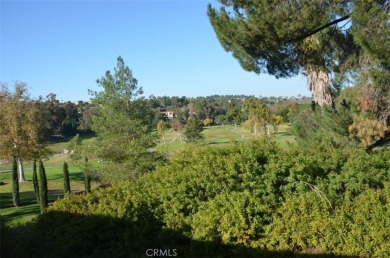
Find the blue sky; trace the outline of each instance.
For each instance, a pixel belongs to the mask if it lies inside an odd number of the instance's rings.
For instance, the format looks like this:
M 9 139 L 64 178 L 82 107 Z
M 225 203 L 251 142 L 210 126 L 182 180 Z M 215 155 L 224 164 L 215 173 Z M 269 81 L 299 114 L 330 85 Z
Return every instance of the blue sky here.
M 104 1 L 77 0 L 63 1 L 1 0 L 0 13 L 1 20 L 0 71 L 0 81 L 7 83 L 11 86 L 17 81 L 26 82 L 32 97 L 45 96 L 50 93 L 56 93 L 59 100 L 89 100 L 88 89 L 99 90 L 95 80 L 101 78 L 107 70 L 112 70 L 116 65 L 116 59 L 120 54 L 144 91 L 146 97 L 152 94 L 156 96 L 199 96 L 235 94 L 243 94 L 259 96 L 295 96 L 299 94 L 309 96 L 305 77 L 299 76 L 289 79 L 276 79 L 266 74 L 259 75 L 244 71 L 230 53 L 224 51 L 219 43 L 207 17 L 207 5 L 210 1 L 215 6 L 217 1 L 188 0 Z

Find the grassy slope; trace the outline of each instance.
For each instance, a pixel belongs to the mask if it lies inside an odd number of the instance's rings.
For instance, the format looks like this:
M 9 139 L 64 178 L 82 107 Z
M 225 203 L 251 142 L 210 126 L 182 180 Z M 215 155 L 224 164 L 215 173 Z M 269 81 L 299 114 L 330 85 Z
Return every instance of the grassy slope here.
M 5 221 L 8 225 L 22 224 L 28 222 L 39 214 L 39 208 L 35 200 L 34 192 L 32 182 L 32 163 L 25 163 L 25 174 L 27 182 L 20 184 L 20 189 L 21 207 L 13 207 L 11 189 L 11 172 L 0 173 L 0 181 L 6 184 L 0 186 L 0 211 L 1 219 Z M 239 141 L 251 139 L 253 137 L 249 131 L 240 126 L 213 126 L 205 128 L 203 132 L 205 139 L 205 143 L 209 144 L 218 145 L 227 144 L 233 141 Z M 56 155 L 44 161 L 48 180 L 49 197 L 49 201 L 52 202 L 62 197 L 63 193 L 62 191 L 63 187 L 62 166 L 64 161 L 71 163 L 68 155 Z M 179 134 L 171 131 L 166 133 L 164 137 L 155 149 L 161 151 L 172 153 L 182 150 L 192 145 L 183 143 L 181 145 Z M 278 133 L 272 135 L 272 139 L 279 143 L 284 147 L 288 147 L 287 142 L 295 143 L 294 138 L 288 132 L 289 125 L 281 125 Z M 80 177 L 80 169 L 71 165 L 69 167 L 72 191 L 79 191 L 84 190 L 83 177 Z M 60 153 L 62 150 L 67 148 L 67 141 L 60 141 L 49 146 L 56 153 Z M 82 136 L 86 142 L 95 140 L 90 135 Z M 9 165 L 0 165 L 0 171 L 10 169 Z
M 36 203 L 32 181 L 32 162 L 24 163 L 25 175 L 27 182 L 21 183 L 19 184 L 20 190 L 20 195 L 21 203 L 20 207 L 14 207 L 12 202 L 11 185 L 11 172 L 0 172 L 0 181 L 5 184 L 0 186 L 0 212 L 1 220 L 7 223 L 8 225 L 23 224 L 29 221 L 40 213 L 39 207 Z M 43 160 L 48 181 L 48 198 L 50 203 L 63 196 L 63 187 L 62 166 L 65 160 L 70 164 L 69 168 L 71 184 L 71 190 L 76 192 L 84 190 L 84 183 L 82 175 L 80 175 L 81 170 L 71 164 L 69 156 L 65 154 L 63 155 L 56 155 L 47 160 Z M 59 153 L 66 149 L 68 144 L 67 141 L 60 141 L 49 146 L 55 153 Z M 11 166 L 3 164 L 4 165 L 0 165 L 0 171 L 9 170 Z M 85 138 L 86 141 L 91 141 L 94 139 L 87 135 Z

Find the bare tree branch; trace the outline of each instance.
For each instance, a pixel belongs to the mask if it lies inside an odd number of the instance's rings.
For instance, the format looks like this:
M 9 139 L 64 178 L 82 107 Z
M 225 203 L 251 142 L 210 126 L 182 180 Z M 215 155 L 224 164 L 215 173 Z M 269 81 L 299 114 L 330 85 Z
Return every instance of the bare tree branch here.
M 318 32 L 323 30 L 329 27 L 342 21 L 346 20 L 350 18 L 350 14 L 349 14 L 345 16 L 335 20 L 320 27 L 301 36 L 293 40 L 294 41 L 300 41 L 304 39 L 317 33 Z

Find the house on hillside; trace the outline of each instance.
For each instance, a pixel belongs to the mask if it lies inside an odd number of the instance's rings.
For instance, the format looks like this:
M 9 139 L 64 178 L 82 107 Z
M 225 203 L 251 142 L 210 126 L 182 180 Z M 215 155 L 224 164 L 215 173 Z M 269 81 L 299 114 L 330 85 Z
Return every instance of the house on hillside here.
M 165 117 L 168 119 L 172 120 L 175 116 L 175 112 L 173 111 L 161 111 L 160 114 L 161 112 L 164 116 Z

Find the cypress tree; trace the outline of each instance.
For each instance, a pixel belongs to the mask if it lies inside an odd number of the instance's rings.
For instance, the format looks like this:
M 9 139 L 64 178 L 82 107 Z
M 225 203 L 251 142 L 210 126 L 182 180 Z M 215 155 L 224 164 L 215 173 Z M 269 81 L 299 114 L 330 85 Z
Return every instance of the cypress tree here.
M 91 177 L 87 174 L 85 174 L 85 192 L 86 194 L 90 193 L 91 189 Z
M 67 162 L 64 162 L 63 167 L 64 186 L 64 195 L 71 192 L 70 188 L 70 184 L 69 173 L 68 166 Z
M 89 174 L 88 173 L 88 159 L 89 158 L 85 157 L 85 167 L 84 171 L 85 187 L 85 192 L 86 194 L 90 193 L 91 189 L 91 178 Z
M 34 158 L 33 167 L 33 183 L 35 196 L 38 204 L 40 203 L 39 200 L 39 187 L 37 171 L 37 166 L 36 161 Z
M 39 176 L 38 180 L 39 184 L 39 193 L 40 205 L 41 213 L 42 215 L 45 211 L 48 205 L 48 195 L 47 184 L 47 180 L 45 172 L 45 168 L 44 168 L 42 160 L 39 160 Z
M 19 195 L 19 186 L 17 168 L 17 163 L 15 155 L 13 159 L 12 176 L 12 188 L 13 202 L 15 207 L 19 207 L 20 200 Z

